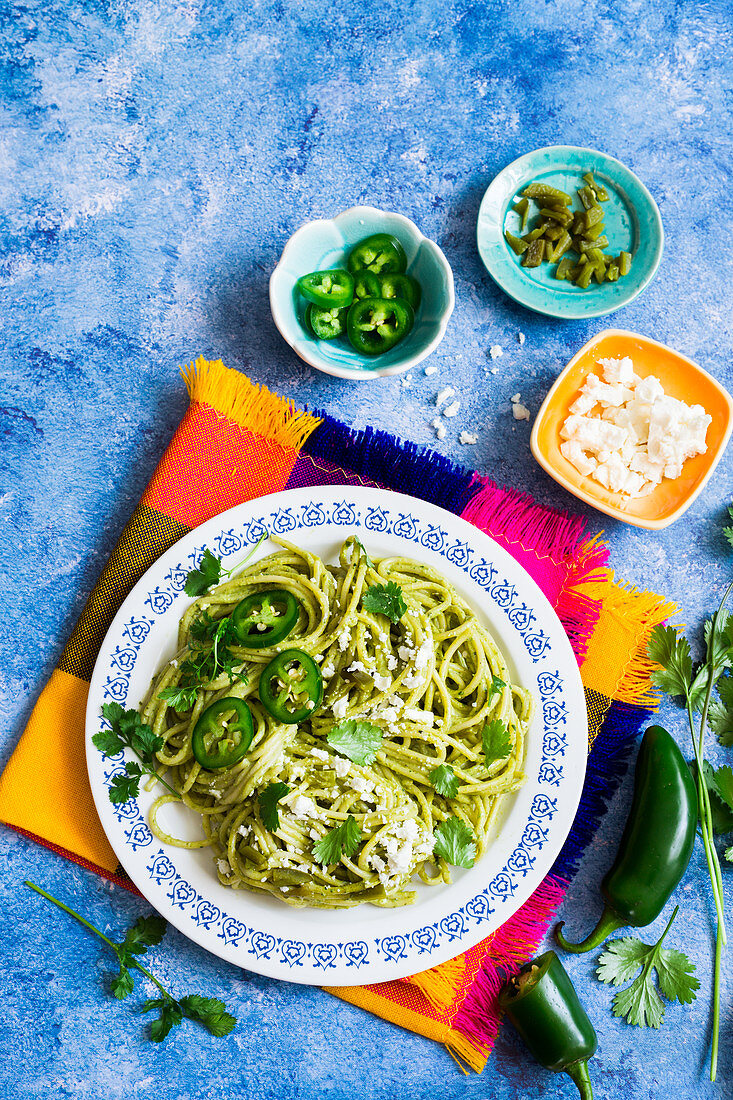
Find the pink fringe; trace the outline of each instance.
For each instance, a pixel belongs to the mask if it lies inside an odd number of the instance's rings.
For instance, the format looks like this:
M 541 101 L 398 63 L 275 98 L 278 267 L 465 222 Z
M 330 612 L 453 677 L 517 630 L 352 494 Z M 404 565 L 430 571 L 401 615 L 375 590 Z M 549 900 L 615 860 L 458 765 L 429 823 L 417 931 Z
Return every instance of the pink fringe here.
M 537 505 L 530 495 L 512 489 L 500 488 L 486 477 L 476 475 L 471 487 L 481 486 L 462 513 L 462 517 L 498 539 L 525 547 L 526 542 L 540 558 L 548 557 L 559 567 L 567 571 L 554 607 L 565 628 L 579 664 L 584 660 L 590 638 L 600 616 L 601 602 L 589 598 L 578 590 L 578 585 L 602 578 L 601 570 L 608 560 L 609 551 L 606 545 L 594 542 L 583 545 L 585 522 L 581 517 L 571 517 L 566 513 Z
M 537 504 L 530 495 L 511 488 L 500 488 L 486 476 L 476 475 L 472 486 L 482 486 L 463 511 L 462 516 L 488 533 L 511 543 L 521 544 L 529 540 L 539 555 L 563 561 L 579 547 L 585 527 L 585 520 Z
M 496 931 L 491 940 L 489 949 L 464 1001 L 452 1022 L 452 1027 L 462 1033 L 472 1042 L 491 1048 L 497 1036 L 501 1018 L 497 1002 L 497 994 L 507 978 L 535 953 L 559 907 L 567 889 L 567 882 L 550 874 L 518 911 Z

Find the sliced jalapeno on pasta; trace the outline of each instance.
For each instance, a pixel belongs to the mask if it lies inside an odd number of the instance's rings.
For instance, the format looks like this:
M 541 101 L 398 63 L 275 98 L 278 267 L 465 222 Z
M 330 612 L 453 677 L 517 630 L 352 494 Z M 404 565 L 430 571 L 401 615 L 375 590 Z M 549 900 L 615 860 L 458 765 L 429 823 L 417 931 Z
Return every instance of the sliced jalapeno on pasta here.
M 225 697 L 215 702 L 203 711 L 194 728 L 192 736 L 192 748 L 194 756 L 201 767 L 212 770 L 229 767 L 239 762 L 245 755 L 253 739 L 253 722 L 250 710 L 243 700 L 233 697 Z
M 295 647 L 283 651 L 267 664 L 260 676 L 259 687 L 259 698 L 266 711 L 280 723 L 295 724 L 308 719 L 321 701 L 323 690 L 322 676 L 317 665 L 311 656 Z
M 276 644 L 286 638 L 292 631 L 298 620 L 300 605 L 292 593 L 284 589 L 271 589 L 253 593 L 246 597 L 233 609 L 231 620 L 238 640 L 242 646 L 252 649 L 266 648 Z

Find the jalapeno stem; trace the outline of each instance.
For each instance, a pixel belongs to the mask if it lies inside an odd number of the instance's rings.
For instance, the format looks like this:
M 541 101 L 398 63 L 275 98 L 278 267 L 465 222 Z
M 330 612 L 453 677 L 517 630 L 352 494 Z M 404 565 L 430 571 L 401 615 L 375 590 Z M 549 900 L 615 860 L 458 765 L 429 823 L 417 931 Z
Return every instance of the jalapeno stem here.
M 559 922 L 555 929 L 555 936 L 562 949 L 568 952 L 578 954 L 587 952 L 602 944 L 611 933 L 624 926 L 624 922 L 611 909 L 606 905 L 595 929 L 582 941 L 576 945 L 567 941 L 562 933 L 564 922 Z
M 582 1100 L 593 1100 L 593 1092 L 589 1074 L 587 1062 L 583 1061 L 574 1064 L 565 1068 L 564 1072 L 569 1075 L 576 1085 L 581 1096 Z

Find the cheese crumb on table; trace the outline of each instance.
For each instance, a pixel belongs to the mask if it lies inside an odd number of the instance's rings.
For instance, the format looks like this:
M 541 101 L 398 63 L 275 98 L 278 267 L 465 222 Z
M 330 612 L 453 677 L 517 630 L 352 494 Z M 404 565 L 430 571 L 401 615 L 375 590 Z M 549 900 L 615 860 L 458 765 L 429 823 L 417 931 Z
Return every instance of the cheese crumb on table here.
M 515 420 L 530 420 L 530 409 L 520 402 L 512 402 L 512 412 Z
M 446 386 L 437 393 L 435 401 L 436 406 L 439 408 L 452 397 L 454 396 L 455 392 L 454 388 L 450 386 Z
M 437 366 L 433 365 L 428 365 L 424 370 L 424 376 L 431 376 L 437 373 Z
M 503 348 L 499 345 L 492 345 L 489 350 L 489 353 L 492 360 L 494 360 L 503 355 Z
M 475 433 L 471 433 L 466 431 L 461 431 L 459 438 L 459 443 L 465 445 L 476 445 L 478 437 Z
M 520 331 L 517 334 L 517 339 L 520 346 L 524 345 L 526 338 L 524 333 Z
M 455 400 L 445 407 L 442 411 L 443 416 L 451 418 L 456 415 L 460 408 L 460 400 Z
M 431 423 L 431 425 L 435 431 L 437 439 L 443 439 L 446 434 L 446 427 L 440 418 L 436 417 Z
M 664 478 L 674 479 L 680 476 L 684 462 L 689 458 L 707 452 L 706 433 L 713 418 L 699 405 L 690 406 L 666 394 L 659 379 L 652 374 L 642 379 L 635 373 L 632 359 L 626 357 L 619 359 L 599 359 L 602 377 L 592 372 L 587 376 L 561 428 L 560 454 L 584 477 L 590 476 L 612 492 L 622 493 L 630 499 L 644 496 L 655 489 Z

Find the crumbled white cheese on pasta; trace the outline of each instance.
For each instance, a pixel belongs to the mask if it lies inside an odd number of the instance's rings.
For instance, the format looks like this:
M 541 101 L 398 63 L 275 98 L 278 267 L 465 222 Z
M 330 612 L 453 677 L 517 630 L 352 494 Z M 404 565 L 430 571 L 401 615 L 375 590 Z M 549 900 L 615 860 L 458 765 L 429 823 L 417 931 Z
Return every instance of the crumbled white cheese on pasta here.
M 315 758 L 324 761 L 328 761 L 330 758 L 330 754 L 326 751 L 316 747 L 311 749 L 311 755 Z
M 297 795 L 295 799 L 290 803 L 290 812 L 297 818 L 305 820 L 311 819 L 316 820 L 322 820 L 323 816 L 316 803 L 312 798 L 304 795 Z
M 228 860 L 219 858 L 221 859 L 217 859 L 217 867 L 220 874 L 225 875 L 230 875 L 232 872 L 232 868 Z
M 334 769 L 338 778 L 343 778 L 348 774 L 351 769 L 351 762 L 346 758 L 336 757 L 334 763 Z
M 345 695 L 335 701 L 331 708 L 333 716 L 338 720 L 343 719 L 348 709 L 349 702 L 348 699 L 348 695 Z

